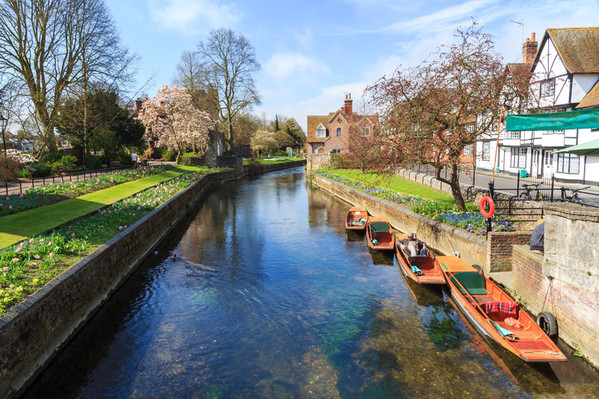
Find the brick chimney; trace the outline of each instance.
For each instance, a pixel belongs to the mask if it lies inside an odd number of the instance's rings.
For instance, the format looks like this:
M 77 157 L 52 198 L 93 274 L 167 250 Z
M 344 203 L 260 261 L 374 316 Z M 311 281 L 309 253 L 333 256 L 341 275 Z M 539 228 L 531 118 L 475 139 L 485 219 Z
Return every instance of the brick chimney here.
M 142 109 L 143 101 L 142 102 L 141 98 L 137 98 L 136 103 L 135 101 L 136 107 L 136 111 L 138 114 L 140 113 Z
M 528 64 L 532 64 L 536 56 L 537 51 L 538 47 L 538 43 L 535 38 L 535 34 L 534 31 L 531 35 L 531 39 L 527 38 L 525 43 L 523 43 L 522 48 L 523 63 Z
M 351 93 L 347 93 L 345 97 L 344 105 L 341 110 L 345 114 L 351 116 L 353 112 L 353 108 L 352 104 Z

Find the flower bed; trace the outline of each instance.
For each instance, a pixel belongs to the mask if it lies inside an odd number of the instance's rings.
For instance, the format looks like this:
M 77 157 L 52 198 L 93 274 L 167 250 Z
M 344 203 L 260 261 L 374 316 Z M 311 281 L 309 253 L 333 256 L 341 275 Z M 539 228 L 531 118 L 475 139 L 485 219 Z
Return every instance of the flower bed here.
M 407 206 L 414 212 L 427 217 L 431 219 L 440 221 L 453 226 L 459 227 L 473 234 L 482 235 L 486 234 L 486 220 L 479 212 L 471 211 L 459 211 L 456 206 L 423 199 L 417 196 L 402 194 L 386 188 L 375 187 L 360 181 L 340 176 L 328 170 L 318 170 L 314 172 L 322 176 L 373 196 L 390 202 Z M 496 218 L 494 218 L 493 231 L 516 231 L 515 227 L 508 221 Z
M 201 176 L 214 170 L 206 169 L 182 175 L 160 185 L 150 188 L 131 197 L 126 198 L 100 210 L 93 215 L 79 219 L 68 225 L 49 233 L 26 239 L 17 244 L 0 251 L 0 315 L 74 263 L 85 256 L 148 213 L 195 181 Z
M 109 174 L 102 175 L 89 179 L 85 180 L 61 183 L 54 183 L 26 190 L 24 193 L 0 197 L 0 216 L 21 212 L 26 210 L 45 205 L 97 191 L 123 183 L 145 177 L 162 173 L 169 167 L 161 166 L 153 166 L 134 170 L 129 169 Z

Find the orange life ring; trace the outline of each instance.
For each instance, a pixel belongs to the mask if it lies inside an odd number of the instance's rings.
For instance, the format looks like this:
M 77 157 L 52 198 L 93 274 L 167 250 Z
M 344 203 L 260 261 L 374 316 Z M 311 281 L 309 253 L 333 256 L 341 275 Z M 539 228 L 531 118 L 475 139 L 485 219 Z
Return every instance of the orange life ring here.
M 495 206 L 493 200 L 490 196 L 486 196 L 481 199 L 481 200 L 479 208 L 480 208 L 481 215 L 486 218 L 490 218 L 494 213 L 495 209 Z M 490 210 L 486 211 L 485 212 L 485 204 L 488 204 Z

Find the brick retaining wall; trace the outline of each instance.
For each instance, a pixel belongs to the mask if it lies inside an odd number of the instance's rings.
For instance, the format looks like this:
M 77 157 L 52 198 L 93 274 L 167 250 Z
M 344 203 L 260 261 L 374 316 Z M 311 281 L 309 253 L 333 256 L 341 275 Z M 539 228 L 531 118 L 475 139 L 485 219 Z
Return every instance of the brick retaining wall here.
M 512 254 L 514 245 L 520 245 L 529 244 L 532 232 L 528 231 L 522 232 L 493 232 L 488 235 L 487 245 L 488 263 L 492 272 L 507 271 L 512 270 Z

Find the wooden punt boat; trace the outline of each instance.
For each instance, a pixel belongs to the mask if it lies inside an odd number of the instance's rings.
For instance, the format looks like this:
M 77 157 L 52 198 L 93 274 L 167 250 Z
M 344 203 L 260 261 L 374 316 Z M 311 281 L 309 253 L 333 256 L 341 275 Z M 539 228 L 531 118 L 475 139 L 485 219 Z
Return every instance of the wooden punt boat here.
M 388 250 L 392 251 L 394 248 L 394 234 L 391 226 L 387 220 L 381 217 L 370 217 L 367 224 L 366 231 L 367 239 L 369 248 L 375 250 Z
M 495 284 L 461 259 L 453 256 L 441 256 L 437 258 L 445 274 L 450 294 L 456 305 L 482 335 L 490 338 L 506 349 L 527 362 L 535 362 L 539 363 L 568 361 L 557 346 L 526 312 L 503 291 Z
M 366 225 L 368 220 L 368 215 L 367 210 L 363 207 L 351 207 L 346 216 L 346 229 L 350 230 L 363 231 L 366 229 Z
M 396 234 L 395 239 L 395 252 L 400 270 L 408 277 L 412 280 L 420 284 L 443 285 L 446 283 L 445 276 L 439 264 L 434 256 L 429 250 L 427 255 L 423 255 L 409 256 L 404 250 L 401 241 L 409 239 L 406 234 Z

